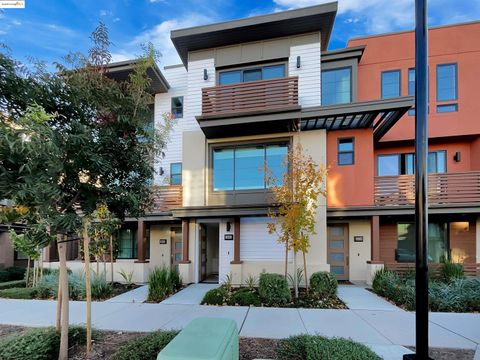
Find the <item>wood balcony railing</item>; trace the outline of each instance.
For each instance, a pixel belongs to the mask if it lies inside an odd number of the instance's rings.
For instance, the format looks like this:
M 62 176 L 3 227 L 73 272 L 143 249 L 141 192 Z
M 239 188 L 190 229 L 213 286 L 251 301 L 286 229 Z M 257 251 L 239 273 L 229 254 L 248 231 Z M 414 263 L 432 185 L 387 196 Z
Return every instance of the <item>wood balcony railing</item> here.
M 428 196 L 430 205 L 454 204 L 458 204 L 462 203 L 467 204 L 475 203 L 480 205 L 480 171 L 470 171 L 472 172 L 450 173 L 441 173 L 429 174 L 428 179 Z M 399 176 L 387 176 L 375 177 L 374 194 L 375 205 L 379 206 L 402 205 L 414 205 L 415 201 L 415 180 L 414 175 L 401 175 Z
M 253 81 L 230 85 L 224 85 L 206 88 L 202 88 L 202 116 L 213 116 L 262 111 L 279 110 L 298 106 L 298 77 L 288 77 L 269 80 Z
M 157 213 L 166 212 L 172 209 L 182 207 L 182 185 L 170 185 L 168 186 L 155 186 L 152 188 L 153 204 L 150 213 Z

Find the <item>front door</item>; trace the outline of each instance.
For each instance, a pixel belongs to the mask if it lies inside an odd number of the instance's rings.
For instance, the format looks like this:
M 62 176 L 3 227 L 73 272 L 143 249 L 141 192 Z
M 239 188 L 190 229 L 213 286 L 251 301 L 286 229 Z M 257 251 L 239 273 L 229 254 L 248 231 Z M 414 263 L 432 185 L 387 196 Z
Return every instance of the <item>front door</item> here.
M 178 270 L 178 266 L 182 259 L 182 231 L 181 227 L 172 227 L 171 230 L 171 265 L 174 267 Z
M 205 281 L 207 277 L 207 239 L 206 226 L 202 224 L 200 224 L 200 281 Z
M 331 224 L 327 226 L 328 250 L 328 262 L 330 265 L 330 272 L 335 274 L 338 280 L 348 280 L 349 276 L 348 235 L 348 224 Z

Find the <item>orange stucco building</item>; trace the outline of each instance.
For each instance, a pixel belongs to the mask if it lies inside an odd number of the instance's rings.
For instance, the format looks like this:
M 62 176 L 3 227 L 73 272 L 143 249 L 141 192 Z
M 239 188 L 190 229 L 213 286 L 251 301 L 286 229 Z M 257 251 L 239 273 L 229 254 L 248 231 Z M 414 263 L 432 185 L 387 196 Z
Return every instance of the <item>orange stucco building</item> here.
M 431 262 L 448 260 L 464 262 L 467 269 L 474 269 L 480 261 L 480 133 L 478 83 L 480 79 L 480 21 L 433 28 L 429 29 L 429 197 L 430 201 L 429 256 Z M 413 107 L 402 117 L 379 139 L 374 138 L 372 129 L 329 131 L 327 135 L 327 161 L 330 168 L 328 180 L 328 214 L 329 224 L 344 223 L 351 237 L 358 233 L 369 229 L 370 250 L 366 275 L 380 266 L 396 268 L 408 267 L 414 260 L 414 239 L 413 216 L 414 194 L 414 140 L 415 118 Z M 351 53 L 354 49 L 361 52 L 353 63 L 352 99 L 362 102 L 414 95 L 414 73 L 415 55 L 413 30 L 351 39 L 346 48 L 335 53 Z M 340 164 L 340 142 L 346 138 L 353 139 L 355 160 L 350 164 Z M 351 262 L 363 254 L 350 250 Z M 350 240 L 350 245 L 359 246 Z

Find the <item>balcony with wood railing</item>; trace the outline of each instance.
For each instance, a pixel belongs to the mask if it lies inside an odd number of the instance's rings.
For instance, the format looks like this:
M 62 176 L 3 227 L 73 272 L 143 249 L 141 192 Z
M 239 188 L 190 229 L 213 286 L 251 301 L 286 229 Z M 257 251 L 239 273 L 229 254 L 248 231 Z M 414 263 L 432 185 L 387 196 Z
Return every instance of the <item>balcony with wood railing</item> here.
M 230 85 L 223 85 L 205 88 L 202 89 L 202 118 L 215 118 L 234 115 L 255 113 L 258 112 L 265 113 L 292 109 L 298 107 L 298 77 L 287 77 L 275 79 L 247 82 Z
M 155 186 L 152 188 L 153 204 L 149 212 L 153 214 L 167 212 L 173 209 L 182 207 L 182 185 L 169 185 L 167 186 Z
M 437 205 L 472 204 L 480 206 L 480 171 L 469 171 L 471 172 L 448 173 L 436 173 L 428 175 L 428 193 L 429 205 Z M 404 206 L 409 205 L 413 206 L 415 202 L 415 175 L 401 175 L 399 176 L 387 176 L 375 177 L 374 192 L 374 200 L 376 206 Z

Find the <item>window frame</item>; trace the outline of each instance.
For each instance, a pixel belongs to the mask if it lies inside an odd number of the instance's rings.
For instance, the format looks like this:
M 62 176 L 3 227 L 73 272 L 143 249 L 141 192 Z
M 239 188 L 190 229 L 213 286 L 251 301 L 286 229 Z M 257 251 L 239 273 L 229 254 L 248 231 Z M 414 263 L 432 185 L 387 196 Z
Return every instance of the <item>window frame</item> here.
M 441 103 L 454 101 L 458 101 L 459 96 L 458 93 L 458 63 L 454 62 L 450 63 L 436 64 L 436 101 Z M 441 100 L 439 98 L 439 94 L 438 87 L 439 83 L 438 70 L 440 67 L 451 66 L 453 65 L 455 68 L 455 96 L 454 98 Z
M 415 174 L 415 152 L 403 152 L 401 153 L 394 153 L 376 154 L 376 176 L 379 177 L 392 176 L 411 175 Z M 398 160 L 398 175 L 379 175 L 379 169 L 380 171 L 379 162 L 380 157 L 384 157 L 387 156 L 397 156 Z M 429 151 L 427 157 L 434 153 L 436 154 L 440 153 L 444 153 L 445 164 L 445 172 L 441 172 L 441 174 L 448 172 L 448 154 L 447 150 L 442 149 L 440 150 L 435 150 Z M 403 167 L 406 171 L 407 167 L 407 155 L 413 155 L 413 174 L 406 173 L 402 173 Z M 428 172 L 428 168 L 427 167 L 427 174 L 432 172 Z M 437 165 L 438 163 L 438 154 L 437 157 Z M 432 173 L 439 173 L 438 171 Z M 438 165 L 436 169 L 438 170 Z
M 337 165 L 340 166 L 348 166 L 355 165 L 355 137 L 340 137 L 338 138 L 337 139 Z M 352 150 L 350 151 L 340 151 L 340 144 L 341 140 L 351 140 L 352 142 Z M 352 153 L 352 163 L 345 164 L 341 164 L 340 161 L 340 154 L 344 154 L 346 153 Z
M 182 119 L 184 115 L 184 97 L 183 95 L 181 96 L 172 96 L 171 99 L 171 113 L 173 118 L 176 119 Z M 173 110 L 179 108 L 175 106 L 174 105 L 174 99 L 178 99 L 176 98 L 181 98 L 181 116 L 176 116 Z
M 120 240 L 121 232 L 124 231 L 130 231 L 132 235 L 130 240 L 131 244 L 131 255 L 128 257 L 120 257 L 120 241 L 119 242 L 119 249 L 117 253 L 116 259 L 121 260 L 130 260 L 137 259 L 139 255 L 135 252 L 138 251 L 138 242 L 136 245 L 137 237 L 137 233 L 138 229 L 133 228 L 135 227 L 128 226 L 120 229 L 118 234 L 119 240 Z
M 242 66 L 238 66 L 222 68 L 216 70 L 216 86 L 227 86 L 240 84 L 245 83 L 244 78 L 244 71 L 249 71 L 257 69 L 262 69 L 262 80 L 247 81 L 247 82 L 264 81 L 263 76 L 263 68 L 278 65 L 283 65 L 284 69 L 284 76 L 275 79 L 285 78 L 289 76 L 288 65 L 288 60 L 283 60 L 279 61 L 259 63 Z M 221 73 L 228 72 L 232 71 L 240 71 L 240 76 L 241 82 L 237 83 L 224 85 L 220 84 L 220 77 Z
M 380 98 L 383 99 L 390 99 L 398 97 L 402 96 L 401 95 L 401 86 L 402 82 L 401 77 L 401 69 L 393 69 L 391 70 L 381 71 L 380 82 L 381 80 L 381 91 Z M 386 97 L 383 96 L 383 87 L 384 89 L 383 80 L 383 75 L 389 73 L 398 73 L 399 82 L 398 83 L 398 96 Z
M 170 185 L 182 185 L 182 182 L 183 166 L 182 162 L 176 162 L 174 163 L 170 163 Z M 178 184 L 173 184 L 172 180 L 173 176 L 177 176 L 180 175 L 180 183 Z M 174 165 L 180 165 L 180 173 L 173 173 L 173 171 L 172 169 Z
M 225 144 L 217 143 L 219 144 L 212 144 L 209 151 L 209 174 L 210 172 L 209 190 L 212 194 L 231 193 L 262 193 L 266 191 L 270 191 L 270 188 L 266 186 L 265 181 L 262 188 L 240 189 L 235 188 L 236 169 L 235 162 L 235 150 L 238 148 L 245 148 L 262 146 L 264 154 L 264 163 L 266 160 L 266 147 L 274 145 L 284 145 L 287 149 L 287 153 L 291 148 L 291 138 L 284 138 L 282 139 L 273 139 L 270 141 L 267 139 L 264 141 L 259 140 L 244 142 Z M 233 190 L 222 190 L 224 189 L 215 190 L 215 182 L 214 151 L 221 149 L 233 149 Z M 289 166 L 286 171 L 290 171 Z
M 351 65 L 347 65 L 349 66 L 344 66 L 332 68 L 329 68 L 321 70 L 321 82 L 320 87 L 321 105 L 324 106 L 335 105 L 344 104 L 348 104 L 353 102 L 353 69 Z M 338 103 L 338 102 L 330 104 L 324 104 L 323 101 L 324 96 L 323 95 L 323 84 L 324 82 L 322 76 L 323 78 L 323 73 L 328 72 L 336 71 L 340 70 L 344 70 L 345 69 L 349 69 L 350 73 L 350 98 L 348 102 L 344 102 Z

